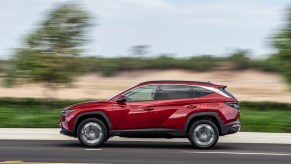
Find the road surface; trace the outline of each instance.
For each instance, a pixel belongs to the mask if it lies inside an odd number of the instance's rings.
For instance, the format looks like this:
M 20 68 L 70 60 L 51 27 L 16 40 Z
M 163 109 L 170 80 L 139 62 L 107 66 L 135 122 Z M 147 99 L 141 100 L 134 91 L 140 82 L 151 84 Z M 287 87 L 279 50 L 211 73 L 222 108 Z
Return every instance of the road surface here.
M 29 162 L 46 163 L 102 163 L 139 164 L 154 163 L 177 164 L 189 163 L 208 164 L 212 163 L 219 164 L 253 164 L 284 164 L 282 163 L 291 164 L 291 144 L 286 144 L 240 143 L 218 143 L 214 149 L 208 150 L 201 150 L 193 149 L 189 142 L 179 142 L 135 141 L 109 141 L 102 147 L 93 149 L 89 149 L 80 145 L 77 140 L 0 140 L 0 163 L 25 163 Z M 13 161 L 20 161 L 18 162 L 11 162 Z

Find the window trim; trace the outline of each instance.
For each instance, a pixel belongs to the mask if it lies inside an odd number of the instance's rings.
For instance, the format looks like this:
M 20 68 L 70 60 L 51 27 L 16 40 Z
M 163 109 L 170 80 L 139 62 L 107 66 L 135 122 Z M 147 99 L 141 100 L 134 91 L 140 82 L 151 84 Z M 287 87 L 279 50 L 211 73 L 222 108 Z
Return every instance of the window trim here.
M 167 99 L 170 100 L 175 100 L 192 99 L 198 99 L 201 97 L 195 97 L 195 91 L 193 90 L 193 86 L 203 88 L 212 91 L 214 93 L 216 93 L 228 98 L 232 98 L 231 97 L 224 93 L 218 88 L 211 87 L 198 85 L 184 84 L 145 84 L 147 85 L 143 85 L 136 87 L 135 87 L 129 90 L 128 89 L 124 90 L 127 91 L 121 95 L 124 95 L 133 90 L 141 87 L 150 86 L 157 86 L 157 87 L 154 98 L 153 100 L 134 101 L 128 101 L 128 103 L 133 102 L 139 102 L 156 101 L 165 101 L 160 99 L 159 100 L 159 95 L 161 90 L 161 86 L 164 85 L 178 85 L 187 86 L 189 89 L 193 97 L 189 98 L 171 99 Z M 119 95 L 125 91 L 123 91 L 120 93 L 116 95 Z M 116 97 L 115 95 L 113 98 Z

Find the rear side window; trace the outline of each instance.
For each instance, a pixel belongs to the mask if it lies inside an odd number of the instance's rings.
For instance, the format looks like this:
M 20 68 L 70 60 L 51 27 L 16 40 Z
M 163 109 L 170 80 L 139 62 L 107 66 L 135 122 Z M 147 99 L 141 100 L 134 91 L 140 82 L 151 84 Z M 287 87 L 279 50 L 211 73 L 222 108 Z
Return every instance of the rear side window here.
M 168 100 L 179 99 L 192 98 L 193 96 L 190 87 L 185 85 L 161 85 L 160 88 L 158 95 L 158 99 L 161 100 Z
M 205 88 L 200 87 L 196 86 L 192 86 L 193 94 L 196 95 L 194 96 L 198 98 L 199 97 L 205 96 L 210 94 L 214 93 L 214 92 Z
M 231 93 L 226 90 L 224 89 L 226 88 L 218 88 L 218 89 L 230 97 L 236 100 L 237 101 L 238 101 Z

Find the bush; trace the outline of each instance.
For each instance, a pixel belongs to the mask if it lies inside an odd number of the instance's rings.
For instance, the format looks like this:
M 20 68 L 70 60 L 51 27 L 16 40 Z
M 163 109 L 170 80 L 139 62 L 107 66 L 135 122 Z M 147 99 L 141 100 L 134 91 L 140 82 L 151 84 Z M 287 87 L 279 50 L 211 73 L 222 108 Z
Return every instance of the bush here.
M 119 72 L 124 71 L 129 71 L 150 69 L 157 70 L 178 69 L 198 71 L 200 72 L 205 71 L 210 71 L 215 70 L 223 65 L 228 70 L 236 70 L 255 69 L 264 71 L 275 72 L 280 72 L 284 73 L 281 67 L 281 65 L 276 55 L 271 55 L 268 59 L 264 60 L 252 60 L 243 53 L 245 52 L 238 52 L 233 54 L 229 57 L 215 57 L 208 55 L 196 56 L 185 58 L 180 58 L 174 57 L 167 55 L 162 55 L 155 57 L 95 57 L 83 57 L 78 58 L 79 62 L 78 63 L 79 72 L 96 72 L 100 73 L 104 76 L 112 76 Z M 71 70 L 63 70 L 69 72 Z M 6 64 L 5 68 L 6 67 L 10 64 Z M 1 65 L 0 66 L 0 72 L 1 70 Z
M 280 72 L 280 65 L 274 56 L 274 55 L 269 58 L 265 60 L 252 60 L 246 56 L 243 52 L 233 53 L 230 57 L 215 57 L 208 55 L 196 56 L 185 58 L 178 58 L 167 55 L 162 55 L 155 57 L 114 57 L 110 58 L 102 57 L 90 57 L 83 59 L 86 63 L 85 68 L 88 72 L 100 72 L 104 76 L 112 76 L 117 73 L 123 71 L 128 71 L 150 69 L 156 70 L 179 69 L 198 71 L 210 71 L 214 70 L 222 65 L 228 64 L 230 66 L 226 69 L 232 70 L 236 70 L 255 69 L 264 71 L 275 72 Z
M 228 58 L 230 62 L 231 61 L 232 63 L 232 68 L 235 70 L 242 70 L 250 68 L 250 59 L 243 53 L 237 52 L 239 53 L 236 53 L 232 55 Z
M 213 57 L 209 56 L 202 56 L 187 58 L 176 58 L 164 55 L 153 58 L 148 58 L 128 57 L 106 58 L 98 57 L 94 58 L 90 58 L 90 60 L 86 60 L 88 64 L 86 70 L 90 72 L 100 72 L 104 76 L 111 76 L 121 71 L 131 71 L 135 70 L 154 69 L 158 70 L 175 69 L 181 69 L 199 71 L 208 71 L 212 69 L 217 66 L 216 61 Z
M 58 108 L 60 109 L 70 105 L 73 104 L 80 102 L 86 101 L 88 100 L 56 100 L 52 99 L 52 100 L 41 98 L 0 98 L 0 106 L 3 107 L 15 107 L 36 108 L 40 108 L 38 109 L 47 108 Z
M 245 109 L 258 110 L 287 110 L 291 111 L 291 104 L 275 102 L 240 102 L 240 105 L 241 109 Z

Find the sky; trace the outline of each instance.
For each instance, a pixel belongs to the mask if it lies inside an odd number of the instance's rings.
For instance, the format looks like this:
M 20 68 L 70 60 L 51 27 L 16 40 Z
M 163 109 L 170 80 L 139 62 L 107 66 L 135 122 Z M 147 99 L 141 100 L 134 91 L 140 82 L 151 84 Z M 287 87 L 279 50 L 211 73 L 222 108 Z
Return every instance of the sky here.
M 93 56 L 125 56 L 130 54 L 130 47 L 137 45 L 150 45 L 149 50 L 149 56 L 161 54 L 171 54 L 178 57 L 185 57 L 197 55 L 208 54 L 219 56 L 224 56 L 236 49 L 247 49 L 251 50 L 251 55 L 255 57 L 263 57 L 275 51 L 270 45 L 270 37 L 276 33 L 285 23 L 286 10 L 291 4 L 290 0 L 191 0 L 77 0 L 82 4 L 84 8 L 90 11 L 94 18 L 95 26 L 91 28 L 88 37 L 90 41 L 85 47 L 86 49 L 85 54 Z M 21 46 L 25 37 L 36 28 L 43 19 L 46 13 L 62 2 L 66 2 L 68 0 L 1 0 L 0 5 L 0 58 L 10 58 L 13 54 L 13 49 Z

